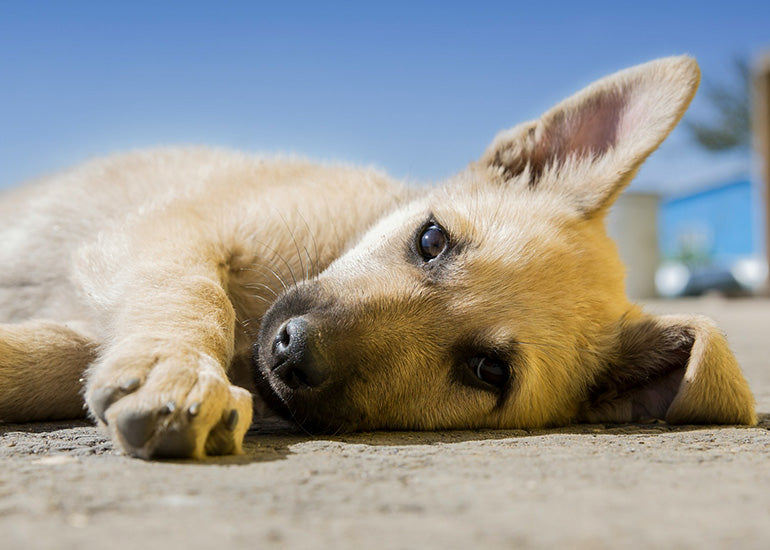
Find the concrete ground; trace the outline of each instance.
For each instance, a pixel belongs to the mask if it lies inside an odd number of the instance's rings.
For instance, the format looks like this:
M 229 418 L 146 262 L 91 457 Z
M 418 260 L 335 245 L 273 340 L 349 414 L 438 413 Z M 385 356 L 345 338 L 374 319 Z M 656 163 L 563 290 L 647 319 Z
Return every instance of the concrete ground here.
M 146 462 L 117 455 L 100 431 L 84 423 L 0 425 L 0 549 L 66 548 L 303 548 L 770 548 L 770 414 L 764 414 L 758 428 L 584 425 L 549 431 L 478 431 L 431 433 L 372 433 L 327 437 L 272 433 L 269 427 L 247 437 L 244 456 L 193 462 Z M 648 304 L 656 312 L 699 312 L 712 316 L 723 326 L 756 394 L 760 413 L 770 413 L 770 301 L 708 299 Z

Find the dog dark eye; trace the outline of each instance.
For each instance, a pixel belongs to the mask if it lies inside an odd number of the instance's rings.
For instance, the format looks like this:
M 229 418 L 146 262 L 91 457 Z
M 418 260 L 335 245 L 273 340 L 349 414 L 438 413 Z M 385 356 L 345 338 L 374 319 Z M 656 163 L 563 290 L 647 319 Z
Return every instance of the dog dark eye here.
M 425 228 L 419 236 L 418 245 L 418 249 L 421 256 L 427 261 L 436 258 L 447 246 L 447 237 L 443 229 L 437 225 L 433 224 Z
M 500 360 L 491 358 L 486 356 L 477 356 L 471 358 L 468 362 L 469 367 L 475 376 L 480 380 L 495 387 L 502 388 L 506 383 L 510 376 L 510 372 L 506 363 Z

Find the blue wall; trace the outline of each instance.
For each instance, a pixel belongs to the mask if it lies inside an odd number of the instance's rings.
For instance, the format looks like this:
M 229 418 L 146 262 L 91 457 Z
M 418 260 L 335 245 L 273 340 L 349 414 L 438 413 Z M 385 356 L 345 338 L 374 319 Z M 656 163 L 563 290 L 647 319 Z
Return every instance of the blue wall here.
M 661 205 L 658 230 L 660 250 L 663 258 L 668 259 L 688 257 L 698 263 L 708 263 L 727 267 L 740 257 L 762 254 L 759 236 L 755 192 L 750 181 L 745 179 L 681 197 L 664 199 Z

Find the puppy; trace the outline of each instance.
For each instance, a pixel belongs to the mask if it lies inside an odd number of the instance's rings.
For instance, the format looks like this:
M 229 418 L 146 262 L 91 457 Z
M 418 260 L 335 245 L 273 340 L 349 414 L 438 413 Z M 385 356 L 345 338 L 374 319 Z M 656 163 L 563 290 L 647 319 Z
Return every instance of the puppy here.
M 241 452 L 242 439 L 252 420 L 252 389 L 273 410 L 313 431 L 392 429 L 513 428 L 555 426 L 584 421 L 755 424 L 753 397 L 723 334 L 709 319 L 695 316 L 648 316 L 625 298 L 623 266 L 604 226 L 605 215 L 616 197 L 681 118 L 697 88 L 700 72 L 692 58 L 659 59 L 606 77 L 557 105 L 540 118 L 499 134 L 479 160 L 440 187 L 429 190 L 407 188 L 375 171 L 262 158 L 209 149 L 177 149 L 137 152 L 96 161 L 4 195 L 0 207 L 0 419 L 13 422 L 81 417 L 84 405 L 122 451 L 140 457 L 198 457 Z

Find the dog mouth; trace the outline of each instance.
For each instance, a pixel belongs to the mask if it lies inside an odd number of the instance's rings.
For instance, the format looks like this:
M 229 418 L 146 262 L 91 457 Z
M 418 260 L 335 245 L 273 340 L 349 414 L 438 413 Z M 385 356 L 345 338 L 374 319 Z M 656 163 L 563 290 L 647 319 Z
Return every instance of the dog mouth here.
M 341 419 L 340 411 L 345 407 L 336 407 L 330 408 L 325 406 L 327 399 L 324 391 L 301 389 L 292 389 L 275 380 L 275 375 L 259 356 L 256 345 L 253 359 L 254 367 L 254 380 L 257 391 L 267 408 L 280 417 L 309 434 L 334 433 L 350 431 L 346 422 Z
M 268 408 L 275 413 L 284 419 L 299 425 L 293 415 L 290 407 L 287 402 L 278 390 L 274 388 L 265 372 L 265 367 L 260 363 L 259 354 L 259 346 L 255 343 L 252 361 L 253 367 L 253 380 L 258 394 Z

